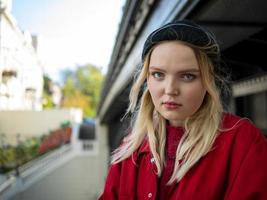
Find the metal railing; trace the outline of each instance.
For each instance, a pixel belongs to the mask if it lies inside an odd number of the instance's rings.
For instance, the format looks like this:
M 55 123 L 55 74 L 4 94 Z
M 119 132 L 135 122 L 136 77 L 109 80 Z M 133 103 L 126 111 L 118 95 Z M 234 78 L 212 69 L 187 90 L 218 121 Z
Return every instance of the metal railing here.
M 65 145 L 60 148 L 56 150 L 54 150 L 29 162 L 15 170 L 12 171 L 5 176 L 7 177 L 4 182 L 0 183 L 0 199 L 2 199 L 1 197 L 7 193 L 9 192 L 14 194 L 20 190 L 20 188 L 16 187 L 16 184 L 21 180 L 24 184 L 28 181 L 33 177 L 37 176 L 40 172 L 41 171 L 54 161 L 61 157 L 72 149 L 72 147 L 69 143 L 68 145 Z M 13 190 L 13 192 L 10 191 Z
M 7 190 L 16 182 L 16 178 L 13 176 L 9 176 L 0 186 L 0 196 Z

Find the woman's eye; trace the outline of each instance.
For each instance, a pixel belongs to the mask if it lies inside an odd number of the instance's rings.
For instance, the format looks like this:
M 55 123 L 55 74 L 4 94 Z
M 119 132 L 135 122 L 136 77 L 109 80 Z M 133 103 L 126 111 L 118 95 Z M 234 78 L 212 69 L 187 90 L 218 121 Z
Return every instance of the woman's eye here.
M 190 74 L 185 74 L 181 76 L 183 77 L 182 78 L 186 81 L 191 81 L 195 79 L 196 77 L 196 75 Z
M 159 79 L 163 77 L 163 73 L 159 72 L 153 72 L 151 73 L 154 78 Z

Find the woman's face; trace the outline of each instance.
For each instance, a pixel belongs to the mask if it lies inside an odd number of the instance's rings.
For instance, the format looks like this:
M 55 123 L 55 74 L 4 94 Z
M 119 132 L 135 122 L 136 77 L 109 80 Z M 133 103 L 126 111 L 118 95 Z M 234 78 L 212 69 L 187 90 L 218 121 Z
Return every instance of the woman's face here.
M 182 126 L 184 120 L 188 117 L 193 115 L 200 107 L 206 94 L 206 90 L 202 82 L 201 74 L 197 60 L 194 53 L 193 49 L 185 45 L 175 41 L 171 41 L 162 43 L 155 47 L 151 54 L 147 82 L 149 91 L 156 110 L 173 126 Z

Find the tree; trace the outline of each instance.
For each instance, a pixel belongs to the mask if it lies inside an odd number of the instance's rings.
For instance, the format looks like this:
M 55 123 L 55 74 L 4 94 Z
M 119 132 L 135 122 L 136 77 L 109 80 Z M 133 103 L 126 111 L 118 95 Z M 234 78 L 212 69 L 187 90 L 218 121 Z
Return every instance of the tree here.
M 96 111 L 100 96 L 100 92 L 103 79 L 103 76 L 100 69 L 92 65 L 88 64 L 83 66 L 79 66 L 75 71 L 63 71 L 64 75 L 63 98 L 62 107 L 78 107 L 82 109 L 85 117 L 95 117 Z
M 52 95 L 51 86 L 52 80 L 47 76 L 49 75 L 44 75 L 43 78 L 44 82 L 43 91 L 43 108 L 53 108 L 54 106 L 52 99 Z

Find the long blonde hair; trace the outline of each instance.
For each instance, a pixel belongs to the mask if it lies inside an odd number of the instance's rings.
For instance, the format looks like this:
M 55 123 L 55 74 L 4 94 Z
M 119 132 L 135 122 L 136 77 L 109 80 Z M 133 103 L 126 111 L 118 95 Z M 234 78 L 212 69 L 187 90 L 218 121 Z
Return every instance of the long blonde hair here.
M 207 91 L 206 95 L 202 104 L 198 111 L 188 118 L 185 121 L 184 127 L 185 131 L 178 146 L 176 153 L 175 166 L 171 177 L 168 183 L 169 184 L 175 181 L 179 182 L 195 163 L 202 157 L 210 151 L 216 138 L 218 131 L 220 127 L 223 110 L 220 98 L 220 93 L 215 82 L 221 79 L 215 74 L 213 64 L 207 55 L 207 51 L 211 51 L 212 49 L 219 50 L 213 47 L 200 48 L 184 42 L 182 43 L 192 48 L 198 61 L 203 84 Z M 151 53 L 155 47 L 147 54 L 142 68 L 137 79 L 132 87 L 129 98 L 130 98 L 130 103 L 127 112 L 130 112 L 134 114 L 133 125 L 132 132 L 118 149 L 115 150 L 112 156 L 112 163 L 117 163 L 131 156 L 140 146 L 146 137 L 147 137 L 150 149 L 153 155 L 157 169 L 158 176 L 161 175 L 163 169 L 165 158 L 166 126 L 166 121 L 155 109 L 149 91 L 144 85 L 147 77 Z M 142 93 L 141 99 L 137 100 L 141 91 Z

